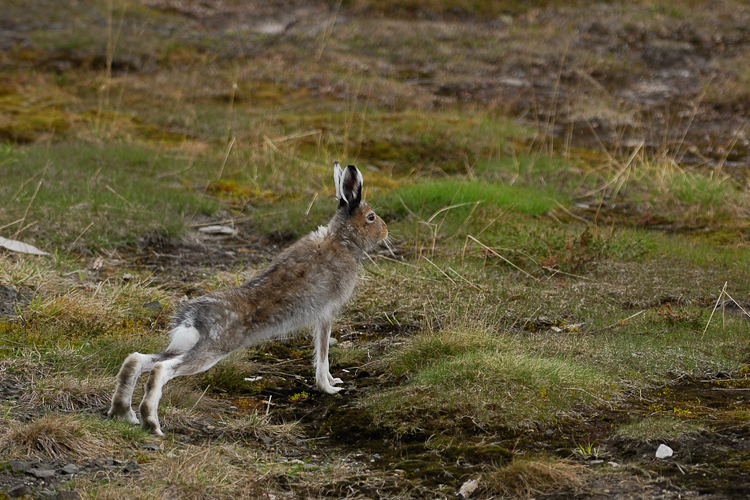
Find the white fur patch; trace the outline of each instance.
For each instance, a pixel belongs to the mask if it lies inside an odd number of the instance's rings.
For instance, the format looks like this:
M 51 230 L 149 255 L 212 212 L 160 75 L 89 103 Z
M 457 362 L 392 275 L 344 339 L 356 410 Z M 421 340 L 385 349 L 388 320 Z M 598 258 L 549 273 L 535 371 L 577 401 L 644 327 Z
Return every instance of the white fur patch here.
M 166 351 L 179 352 L 185 352 L 198 342 L 199 338 L 199 332 L 194 326 L 187 327 L 183 325 L 178 325 L 171 331 L 170 335 L 171 341 Z
M 329 232 L 329 228 L 326 226 L 319 226 L 317 230 L 311 233 L 310 236 L 311 240 L 316 243 L 320 243 L 328 236 Z

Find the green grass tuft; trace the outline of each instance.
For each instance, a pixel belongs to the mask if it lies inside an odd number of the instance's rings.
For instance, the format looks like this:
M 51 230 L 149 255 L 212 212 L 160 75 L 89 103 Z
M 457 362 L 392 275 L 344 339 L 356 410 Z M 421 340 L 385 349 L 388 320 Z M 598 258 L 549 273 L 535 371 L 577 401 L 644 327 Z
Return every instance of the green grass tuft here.
M 392 367 L 395 373 L 408 376 L 408 383 L 380 394 L 366 397 L 364 403 L 379 423 L 402 432 L 435 425 L 434 419 L 458 413 L 470 415 L 485 426 L 498 427 L 516 427 L 550 421 L 562 412 L 570 411 L 578 404 L 593 400 L 596 394 L 603 396 L 612 388 L 613 380 L 598 368 L 573 357 L 562 355 L 554 357 L 536 353 L 519 338 L 505 334 L 485 325 L 465 323 L 450 325 L 438 331 L 429 330 L 421 333 L 408 345 L 393 355 Z

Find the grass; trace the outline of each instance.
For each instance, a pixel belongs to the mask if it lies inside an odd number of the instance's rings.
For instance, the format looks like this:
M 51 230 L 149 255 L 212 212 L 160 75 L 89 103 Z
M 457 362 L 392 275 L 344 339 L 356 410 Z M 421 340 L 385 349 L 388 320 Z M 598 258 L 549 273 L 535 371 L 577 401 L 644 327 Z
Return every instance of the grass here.
M 686 420 L 682 420 L 671 417 L 645 417 L 621 426 L 616 430 L 616 435 L 623 438 L 636 441 L 648 443 L 663 441 L 669 442 L 682 440 L 696 435 L 707 430 L 702 424 Z
M 48 415 L 27 423 L 10 423 L 0 438 L 0 446 L 3 450 L 5 456 L 31 457 L 55 460 L 61 458 L 74 458 L 94 455 L 105 451 L 105 446 L 102 440 L 91 432 L 92 424 L 81 419 L 71 416 Z
M 544 459 L 518 459 L 505 466 L 499 468 L 486 474 L 484 478 L 489 485 L 489 489 L 494 493 L 513 498 L 530 498 L 540 495 L 573 491 L 584 486 L 587 471 L 584 466 L 569 461 L 542 458 Z
M 496 327 L 478 325 L 473 321 L 446 325 L 438 331 L 423 331 L 405 348 L 398 351 L 389 365 L 397 375 L 406 375 L 409 382 L 398 387 L 366 398 L 363 403 L 382 424 L 401 433 L 436 425 L 437 418 L 450 423 L 457 414 L 469 414 L 483 428 L 502 426 L 527 426 L 550 421 L 584 402 L 608 396 L 614 382 L 608 374 L 578 359 L 560 353 L 556 356 L 546 356 L 526 346 L 522 339 L 502 332 Z M 410 400 L 408 407 L 403 405 L 404 400 Z
M 620 104 L 622 92 L 649 78 L 650 65 L 635 49 L 619 53 L 601 47 L 636 47 L 647 34 L 682 33 L 674 25 L 700 26 L 720 77 L 706 92 L 702 106 L 730 109 L 746 97 L 747 67 L 735 37 L 743 31 L 722 21 L 748 15 L 743 3 L 707 7 L 697 2 L 640 2 L 637 9 L 607 3 L 423 1 L 353 1 L 303 16 L 282 35 L 256 33 L 250 21 L 238 27 L 204 11 L 200 30 L 191 16 L 128 2 L 90 2 L 51 9 L 11 1 L 9 18 L 30 26 L 17 47 L 2 51 L 0 83 L 0 236 L 30 242 L 53 254 L 46 259 L 0 252 L 0 286 L 14 286 L 23 296 L 16 319 L 0 320 L 0 371 L 25 391 L 14 400 L 38 417 L 27 423 L 13 418 L 19 408 L 7 403 L 0 429 L 3 456 L 85 460 L 93 456 L 115 456 L 141 463 L 142 479 L 73 480 L 77 491 L 95 498 L 252 498 L 294 490 L 311 497 L 386 490 L 405 497 L 428 470 L 391 474 L 395 463 L 408 462 L 425 440 L 464 441 L 475 448 L 507 446 L 511 461 L 479 464 L 476 472 L 486 495 L 521 497 L 569 493 L 585 486 L 590 469 L 532 447 L 541 441 L 560 451 L 574 448 L 573 428 L 618 405 L 627 394 L 686 375 L 741 374 L 746 369 L 748 324 L 731 303 L 710 314 L 723 288 L 743 306 L 750 294 L 746 185 L 727 168 L 684 165 L 668 129 L 662 144 L 622 148 L 574 139 L 599 124 L 636 131 L 641 110 Z M 331 350 L 332 369 L 344 369 L 356 391 L 328 399 L 306 386 L 310 371 L 287 373 L 310 349 L 276 344 L 233 355 L 204 374 L 170 382 L 160 411 L 166 428 L 192 432 L 191 443 L 163 440 L 163 453 L 148 456 L 140 447 L 152 438 L 137 428 L 97 417 L 108 404 L 120 363 L 132 351 L 153 352 L 165 346 L 168 318 L 184 298 L 245 282 L 269 255 L 329 219 L 335 207 L 330 164 L 335 159 L 359 165 L 365 177 L 365 197 L 388 222 L 397 253 L 367 261 L 357 294 L 335 326 L 345 343 Z M 206 264 L 182 260 L 173 268 L 144 270 L 137 241 L 191 239 L 195 224 L 228 220 L 242 229 L 230 251 L 261 250 L 259 257 L 239 265 L 206 246 Z M 616 426 L 611 435 L 641 442 L 693 438 L 708 427 L 701 422 L 651 416 Z M 367 433 L 389 438 L 388 449 L 355 458 L 335 447 Z M 323 473 L 312 474 L 291 459 L 290 448 L 322 458 Z M 353 429 L 343 443 L 325 418 L 334 408 Z M 423 487 L 450 495 L 461 485 L 445 475 Z M 580 4 L 612 34 L 580 23 Z M 245 398 L 253 413 L 228 411 L 234 397 Z M 726 51 L 715 50 L 714 35 L 727 34 Z M 558 440 L 541 435 L 545 429 L 572 434 Z M 164 308 L 153 315 L 142 306 L 155 300 Z M 549 133 L 570 126 L 572 139 Z M 307 420 L 297 424 L 280 420 L 292 414 Z M 731 144 L 718 133 L 710 146 Z M 447 449 L 429 450 L 433 460 Z M 245 381 L 262 373 L 261 383 Z
M 14 235 L 22 230 L 34 241 L 42 236 L 51 249 L 76 244 L 98 248 L 135 241 L 139 236 L 151 233 L 176 236 L 185 232 L 188 221 L 197 215 L 212 214 L 219 208 L 219 204 L 184 185 L 180 180 L 158 174 L 184 170 L 190 162 L 167 154 L 155 156 L 153 150 L 126 143 L 102 145 L 74 141 L 51 145 L 47 148 L 5 148 L 1 160 L 5 177 L 9 182 L 2 187 L 2 195 L 9 200 L 2 210 L 3 220 L 18 221 L 5 229 Z M 148 183 L 144 178 L 153 178 Z

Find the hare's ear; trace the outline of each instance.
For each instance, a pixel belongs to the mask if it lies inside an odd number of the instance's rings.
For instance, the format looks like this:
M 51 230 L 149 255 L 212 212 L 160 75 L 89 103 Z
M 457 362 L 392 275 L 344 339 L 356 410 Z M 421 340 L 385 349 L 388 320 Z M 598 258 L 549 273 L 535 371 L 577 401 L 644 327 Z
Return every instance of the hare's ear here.
M 359 170 L 353 165 L 349 165 L 343 170 L 338 162 L 334 162 L 334 179 L 336 187 L 336 196 L 339 201 L 339 208 L 346 207 L 350 214 L 361 204 L 361 195 L 363 178 Z

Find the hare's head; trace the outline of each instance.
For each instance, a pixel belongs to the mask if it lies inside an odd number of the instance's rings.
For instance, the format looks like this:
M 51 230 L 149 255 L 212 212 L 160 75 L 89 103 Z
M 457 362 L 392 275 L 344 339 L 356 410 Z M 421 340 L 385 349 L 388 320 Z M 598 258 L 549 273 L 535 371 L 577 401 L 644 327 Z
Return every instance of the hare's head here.
M 334 178 L 336 189 L 336 196 L 339 201 L 337 212 L 334 219 L 338 222 L 337 226 L 344 236 L 366 252 L 388 237 L 388 231 L 385 223 L 366 202 L 361 200 L 363 179 L 361 172 L 353 165 L 349 165 L 344 170 L 336 160 L 334 164 Z

